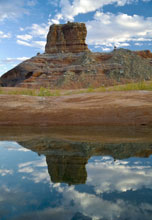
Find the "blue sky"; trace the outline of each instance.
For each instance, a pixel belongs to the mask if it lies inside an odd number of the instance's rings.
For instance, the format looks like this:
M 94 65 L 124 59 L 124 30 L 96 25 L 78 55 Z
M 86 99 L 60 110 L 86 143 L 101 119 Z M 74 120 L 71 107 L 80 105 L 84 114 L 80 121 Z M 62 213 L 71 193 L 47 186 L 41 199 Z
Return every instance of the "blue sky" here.
M 85 22 L 88 30 L 87 41 L 89 48 L 93 51 L 100 51 L 107 52 L 113 49 L 114 46 L 126 48 L 133 50 L 139 50 L 148 49 L 152 51 L 152 0 L 52 0 L 0 0 L 0 75 L 12 68 L 16 65 L 24 60 L 33 56 L 38 52 L 43 53 L 46 40 L 46 36 L 50 25 L 54 23 L 65 23 L 68 21 Z

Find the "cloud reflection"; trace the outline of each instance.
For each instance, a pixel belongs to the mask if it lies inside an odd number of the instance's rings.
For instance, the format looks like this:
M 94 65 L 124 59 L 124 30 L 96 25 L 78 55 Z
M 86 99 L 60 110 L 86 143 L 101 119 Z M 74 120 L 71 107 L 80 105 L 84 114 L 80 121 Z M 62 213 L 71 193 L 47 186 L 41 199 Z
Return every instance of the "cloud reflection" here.
M 12 175 L 13 174 L 13 170 L 5 169 L 0 169 L 0 174 L 1 176 Z
M 19 173 L 23 173 L 24 174 L 23 179 L 27 179 L 31 180 L 35 183 L 41 183 L 39 182 L 48 183 L 50 182 L 50 177 L 47 170 L 47 166 L 46 162 L 45 157 L 43 157 L 40 159 L 35 161 L 25 162 L 27 163 L 22 163 L 18 164 L 18 171 Z M 26 177 L 25 174 L 28 174 Z
M 9 151 L 19 151 L 28 152 L 31 151 L 23 147 L 16 142 L 8 141 L 0 141 L 0 147 L 7 149 Z
M 138 190 L 144 187 L 152 189 L 152 171 L 151 167 L 149 163 L 148 162 L 152 161 L 150 157 L 146 164 L 142 163 L 139 158 L 138 164 L 137 162 L 138 158 L 135 163 L 129 163 L 129 161 L 124 161 L 118 160 L 114 161 L 113 158 L 109 159 L 109 158 L 102 160 L 102 157 L 101 160 L 98 160 L 94 163 L 88 163 L 87 166 L 88 177 L 87 184 L 89 185 L 93 185 L 95 190 L 97 194 L 113 192 L 113 191 L 124 192 L 128 190 Z
M 62 204 L 65 208 L 71 205 L 71 201 L 73 201 L 73 206 L 69 208 L 71 208 L 75 212 L 79 212 L 83 213 L 84 216 L 87 216 L 91 218 L 91 219 L 98 220 L 104 219 L 109 220 L 115 220 L 113 219 L 122 220 L 128 219 L 131 220 L 147 220 L 151 219 L 152 215 L 152 205 L 147 203 L 141 202 L 137 207 L 137 204 L 129 202 L 129 201 L 121 199 L 117 199 L 114 201 L 109 201 L 102 198 L 97 195 L 77 191 L 75 187 L 74 186 L 67 188 L 68 187 L 64 187 L 62 190 L 63 201 Z M 60 192 L 61 190 L 61 185 L 59 188 Z

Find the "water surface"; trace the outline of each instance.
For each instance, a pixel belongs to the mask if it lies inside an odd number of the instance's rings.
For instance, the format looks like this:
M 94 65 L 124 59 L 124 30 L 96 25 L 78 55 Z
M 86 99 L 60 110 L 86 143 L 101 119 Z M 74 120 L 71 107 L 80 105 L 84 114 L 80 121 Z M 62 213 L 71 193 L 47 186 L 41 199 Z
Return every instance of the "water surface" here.
M 122 142 L 123 139 L 114 138 L 114 142 L 95 141 L 85 140 L 70 140 L 62 137 L 54 138 L 51 136 L 26 136 L 27 137 L 14 141 L 0 141 L 0 219 L 5 220 L 20 220 L 24 219 L 35 220 L 33 219 L 54 220 L 102 220 L 148 220 L 152 219 L 152 141 L 140 141 L 135 138 Z

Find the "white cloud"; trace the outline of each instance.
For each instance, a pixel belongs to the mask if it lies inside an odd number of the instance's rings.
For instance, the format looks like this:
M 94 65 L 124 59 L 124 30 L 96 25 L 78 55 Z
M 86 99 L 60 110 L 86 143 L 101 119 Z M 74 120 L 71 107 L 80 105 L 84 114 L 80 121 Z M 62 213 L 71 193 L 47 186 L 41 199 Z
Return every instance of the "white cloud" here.
M 134 44 L 137 46 L 142 46 L 144 44 L 142 43 L 138 43 L 138 42 Z
M 30 41 L 32 38 L 32 36 L 28 34 L 24 34 L 26 35 L 17 35 L 17 38 L 25 41 Z
M 2 60 L 0 60 L 0 63 L 12 63 L 20 61 L 23 61 L 29 59 L 29 57 L 20 57 L 16 58 L 6 58 Z
M 116 46 L 119 47 L 127 47 L 131 45 L 128 43 L 117 43 Z
M 115 4 L 114 3 L 119 6 L 122 6 L 128 3 L 134 2 L 137 0 L 73 0 L 71 4 L 69 0 L 61 0 L 60 3 L 61 9 L 61 13 L 64 19 L 67 20 L 73 21 L 75 16 L 82 13 L 83 14 L 94 11 L 101 8 L 105 5 L 111 4 Z
M 31 27 L 27 27 L 23 29 L 24 28 L 19 29 L 22 31 L 27 31 L 27 33 L 23 35 L 18 35 L 16 36 L 17 40 L 17 44 L 29 47 L 32 47 L 37 48 L 43 51 L 44 51 L 45 46 L 46 42 L 46 37 L 48 33 L 49 29 L 49 28 L 52 23 L 49 19 L 47 23 L 37 24 L 32 24 L 32 26 Z M 45 39 L 43 40 L 38 40 L 40 39 Z
M 105 47 L 101 47 L 101 50 L 104 52 L 108 52 L 112 49 L 111 48 Z
M 20 29 L 19 27 L 20 31 L 24 31 L 24 28 L 20 27 Z
M 3 31 L 0 31 L 0 39 L 9 38 L 11 37 L 11 34 L 9 33 L 5 34 Z
M 94 16 L 94 20 L 90 21 L 87 22 L 88 35 L 87 39 L 87 43 L 91 45 L 100 45 L 108 47 L 112 47 L 115 45 L 119 47 L 120 46 L 129 46 L 129 41 L 151 41 L 152 39 L 152 17 L 145 18 L 141 16 L 135 15 L 131 16 L 126 14 L 122 14 L 122 13 L 116 15 L 111 13 L 105 13 L 98 11 L 97 11 Z
M 44 51 L 45 46 L 46 42 L 47 41 L 31 41 L 30 43 L 25 41 L 19 40 L 17 40 L 17 44 L 25 46 L 37 48 L 43 51 Z
M 17 44 L 26 46 L 30 47 L 33 46 L 29 43 L 25 41 L 19 40 L 17 40 Z
M 55 24 L 59 24 L 61 19 L 63 19 L 63 15 L 61 14 L 56 14 L 54 18 L 52 19 L 51 20 L 52 23 Z
M 24 7 L 24 5 L 25 1 L 23 0 L 13 0 L 13 4 L 11 0 L 1 0 L 0 3 L 0 21 L 2 21 L 6 19 L 14 19 L 22 15 L 27 13 L 27 11 Z
M 49 27 L 51 23 L 49 22 L 46 24 L 42 23 L 44 24 L 32 24 L 32 26 L 27 29 L 30 29 L 30 34 L 34 37 L 46 38 L 49 28 Z

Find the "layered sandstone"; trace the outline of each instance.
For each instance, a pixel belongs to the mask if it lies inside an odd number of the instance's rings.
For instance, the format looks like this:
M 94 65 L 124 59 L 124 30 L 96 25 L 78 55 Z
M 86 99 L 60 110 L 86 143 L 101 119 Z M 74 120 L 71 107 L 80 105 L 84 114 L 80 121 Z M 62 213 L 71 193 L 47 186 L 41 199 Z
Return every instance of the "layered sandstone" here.
M 144 50 L 142 51 L 136 51 L 135 53 L 144 58 L 148 58 L 152 59 L 152 52 L 151 54 L 150 50 Z
M 57 25 L 55 24 L 51 26 L 47 37 L 47 43 L 45 49 L 45 53 L 51 54 L 52 53 L 70 53 L 68 52 L 77 53 L 87 51 L 88 51 L 88 48 L 85 42 L 87 31 L 86 27 L 84 23 L 72 23 L 68 22 L 67 24 L 61 25 L 62 24 Z

